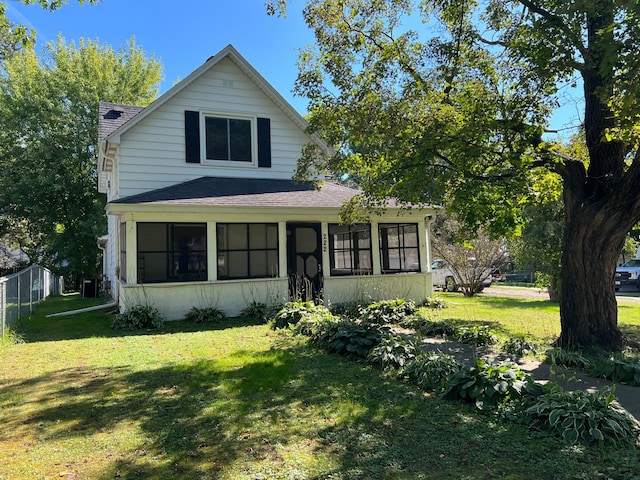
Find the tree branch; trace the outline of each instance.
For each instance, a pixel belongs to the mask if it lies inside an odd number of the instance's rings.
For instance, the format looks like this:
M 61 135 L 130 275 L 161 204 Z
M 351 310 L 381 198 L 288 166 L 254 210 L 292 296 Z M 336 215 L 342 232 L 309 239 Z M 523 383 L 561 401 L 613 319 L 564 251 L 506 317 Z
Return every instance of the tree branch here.
M 422 88 L 422 90 L 428 93 L 426 86 L 428 83 L 416 69 L 402 59 L 402 52 L 397 44 L 396 39 L 390 34 L 386 32 L 381 33 L 389 40 L 394 47 L 397 53 L 396 60 L 403 70 L 411 76 Z M 343 11 L 342 19 L 349 29 L 353 32 L 361 35 L 367 39 L 377 48 L 379 52 L 383 52 L 385 49 L 385 45 L 381 44 L 378 40 L 367 31 L 354 27 L 345 16 Z
M 553 25 L 560 29 L 572 42 L 574 46 L 578 49 L 583 58 L 586 58 L 587 49 L 579 37 L 574 34 L 568 26 L 566 21 L 562 18 L 545 9 L 531 0 L 518 0 L 521 4 L 532 12 L 537 14 L 544 18 L 548 23 Z M 579 69 L 578 66 L 583 65 L 578 62 L 574 62 L 575 68 Z

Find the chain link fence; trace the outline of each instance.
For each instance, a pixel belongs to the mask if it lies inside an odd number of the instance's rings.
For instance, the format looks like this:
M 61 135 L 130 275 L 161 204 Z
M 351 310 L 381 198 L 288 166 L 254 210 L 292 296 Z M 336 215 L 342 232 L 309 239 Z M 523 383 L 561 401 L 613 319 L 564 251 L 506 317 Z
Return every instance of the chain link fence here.
M 51 295 L 60 295 L 62 291 L 62 279 L 47 269 L 36 264 L 15 274 L 0 278 L 0 310 L 1 332 L 2 338 L 4 338 L 6 328 L 14 328 L 20 319 L 28 317 L 35 305 Z

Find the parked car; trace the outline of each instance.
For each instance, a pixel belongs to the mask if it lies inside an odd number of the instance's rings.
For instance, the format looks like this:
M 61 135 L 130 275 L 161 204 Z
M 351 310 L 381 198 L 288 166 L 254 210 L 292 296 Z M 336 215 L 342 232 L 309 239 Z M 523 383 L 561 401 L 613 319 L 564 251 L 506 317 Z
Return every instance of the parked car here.
M 615 274 L 615 290 L 618 291 L 623 286 L 630 285 L 634 286 L 640 290 L 640 258 L 637 258 L 629 260 L 617 268 Z
M 432 262 L 431 268 L 432 272 L 432 281 L 433 287 L 451 292 L 457 291 L 460 287 L 465 285 L 465 279 L 457 278 L 457 276 L 444 260 L 440 259 L 437 259 Z M 478 291 L 482 291 L 486 287 L 490 286 L 493 282 L 493 278 L 490 271 L 487 271 L 485 276 L 484 272 L 480 272 L 482 282 Z M 476 269 L 472 261 L 469 267 L 471 269 Z M 478 273 L 477 270 L 474 270 L 474 275 Z

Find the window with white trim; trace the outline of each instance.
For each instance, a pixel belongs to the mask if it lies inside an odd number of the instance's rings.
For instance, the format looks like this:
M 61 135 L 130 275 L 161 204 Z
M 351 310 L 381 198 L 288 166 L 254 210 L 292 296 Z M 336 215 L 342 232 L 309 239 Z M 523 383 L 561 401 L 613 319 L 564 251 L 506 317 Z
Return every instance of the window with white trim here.
M 204 157 L 206 161 L 227 162 L 237 162 L 251 164 L 255 162 L 255 119 L 251 117 L 233 117 L 218 115 L 204 114 Z

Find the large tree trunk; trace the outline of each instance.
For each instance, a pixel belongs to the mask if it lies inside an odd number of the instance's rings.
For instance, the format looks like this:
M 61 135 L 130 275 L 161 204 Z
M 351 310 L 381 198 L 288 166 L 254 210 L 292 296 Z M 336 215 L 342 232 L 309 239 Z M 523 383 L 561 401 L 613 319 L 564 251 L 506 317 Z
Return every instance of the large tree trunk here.
M 560 300 L 561 332 L 558 344 L 566 348 L 597 346 L 610 350 L 620 349 L 623 343 L 623 337 L 617 325 L 617 305 L 614 278 L 617 258 L 625 239 L 626 232 L 615 227 L 611 218 L 603 212 L 593 212 L 593 208 L 581 208 L 568 218 L 565 228 L 562 259 L 562 275 Z
M 585 106 L 584 127 L 585 139 L 590 159 L 586 166 L 580 162 L 567 162 L 562 172 L 564 183 L 565 230 L 563 242 L 560 310 L 562 331 L 558 343 L 562 347 L 599 346 L 611 351 L 623 346 L 623 337 L 617 325 L 617 306 L 614 277 L 617 260 L 628 232 L 638 218 L 640 197 L 637 186 L 640 164 L 631 164 L 625 173 L 625 159 L 630 150 L 621 140 L 607 140 L 607 132 L 616 127 L 616 117 L 607 101 L 613 93 L 614 73 L 611 47 L 615 44 L 612 26 L 616 10 L 607 2 L 595 2 L 586 19 L 587 48 L 584 52 L 584 65 L 580 68 L 584 84 Z

